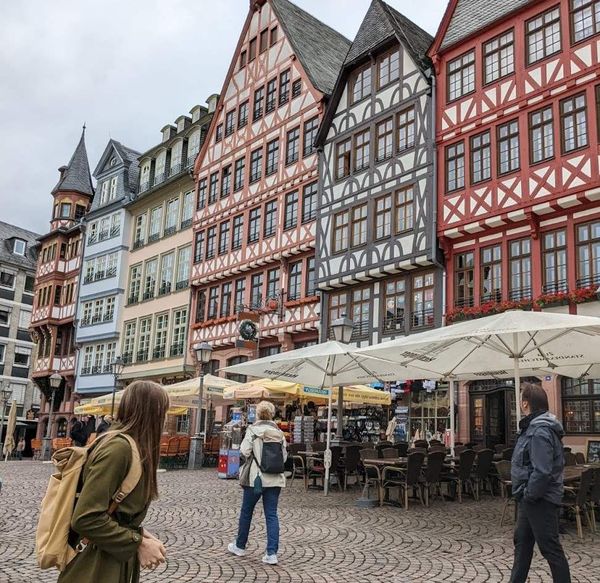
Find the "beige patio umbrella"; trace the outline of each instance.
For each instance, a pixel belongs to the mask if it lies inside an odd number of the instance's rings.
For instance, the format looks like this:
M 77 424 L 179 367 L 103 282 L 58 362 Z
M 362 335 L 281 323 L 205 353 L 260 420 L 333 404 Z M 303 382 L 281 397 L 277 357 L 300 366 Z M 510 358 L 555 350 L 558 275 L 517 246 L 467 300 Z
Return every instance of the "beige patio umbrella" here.
M 13 400 L 9 414 L 7 424 L 6 433 L 3 450 L 3 454 L 5 457 L 5 462 L 14 449 L 16 445 L 14 435 L 16 429 L 17 413 L 17 401 Z

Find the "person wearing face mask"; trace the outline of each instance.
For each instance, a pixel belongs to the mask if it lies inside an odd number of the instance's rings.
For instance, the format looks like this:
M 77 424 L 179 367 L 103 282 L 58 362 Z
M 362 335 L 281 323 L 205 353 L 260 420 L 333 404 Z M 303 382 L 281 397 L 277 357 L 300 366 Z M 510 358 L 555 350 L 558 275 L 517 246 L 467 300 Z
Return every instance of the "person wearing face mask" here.
M 525 383 L 521 395 L 521 409 L 524 416 L 520 422 L 518 435 L 511 462 L 512 493 L 518 505 L 518 515 L 514 535 L 515 554 L 510 583 L 523 583 L 527 581 L 535 543 L 548 563 L 555 583 L 571 583 L 570 569 L 559 539 L 559 516 L 563 494 L 563 481 L 564 459 L 562 439 L 564 432 L 561 424 L 549 410 L 547 394 L 541 386 Z

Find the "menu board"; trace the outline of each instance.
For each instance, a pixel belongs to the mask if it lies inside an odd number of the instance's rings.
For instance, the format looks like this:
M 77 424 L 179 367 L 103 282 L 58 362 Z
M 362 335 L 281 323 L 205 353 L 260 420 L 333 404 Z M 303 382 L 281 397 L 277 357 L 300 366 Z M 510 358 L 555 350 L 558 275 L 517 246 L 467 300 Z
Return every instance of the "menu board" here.
M 587 463 L 600 463 L 600 439 L 596 440 L 588 439 L 587 443 L 586 454 L 586 459 Z

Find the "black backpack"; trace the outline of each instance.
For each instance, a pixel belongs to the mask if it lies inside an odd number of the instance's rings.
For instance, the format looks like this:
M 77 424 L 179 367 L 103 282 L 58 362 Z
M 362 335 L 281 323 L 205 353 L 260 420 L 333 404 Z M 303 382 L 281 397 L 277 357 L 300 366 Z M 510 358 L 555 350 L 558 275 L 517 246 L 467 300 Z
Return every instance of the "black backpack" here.
M 283 454 L 283 446 L 282 442 L 263 442 L 263 444 L 261 461 L 259 465 L 261 471 L 265 474 L 279 474 L 284 473 L 285 465 Z

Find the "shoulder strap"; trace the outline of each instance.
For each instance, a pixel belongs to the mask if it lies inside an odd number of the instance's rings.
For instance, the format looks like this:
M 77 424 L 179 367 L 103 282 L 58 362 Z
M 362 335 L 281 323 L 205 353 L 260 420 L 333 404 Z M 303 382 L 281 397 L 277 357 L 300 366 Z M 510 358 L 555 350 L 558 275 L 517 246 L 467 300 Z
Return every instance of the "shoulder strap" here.
M 111 505 L 111 509 L 115 502 L 117 506 L 130 494 L 140 481 L 143 469 L 142 466 L 139 451 L 135 442 L 132 437 L 125 433 L 121 433 L 121 436 L 127 440 L 131 448 L 132 456 L 131 464 L 128 473 L 117 491 L 113 497 L 113 502 Z

